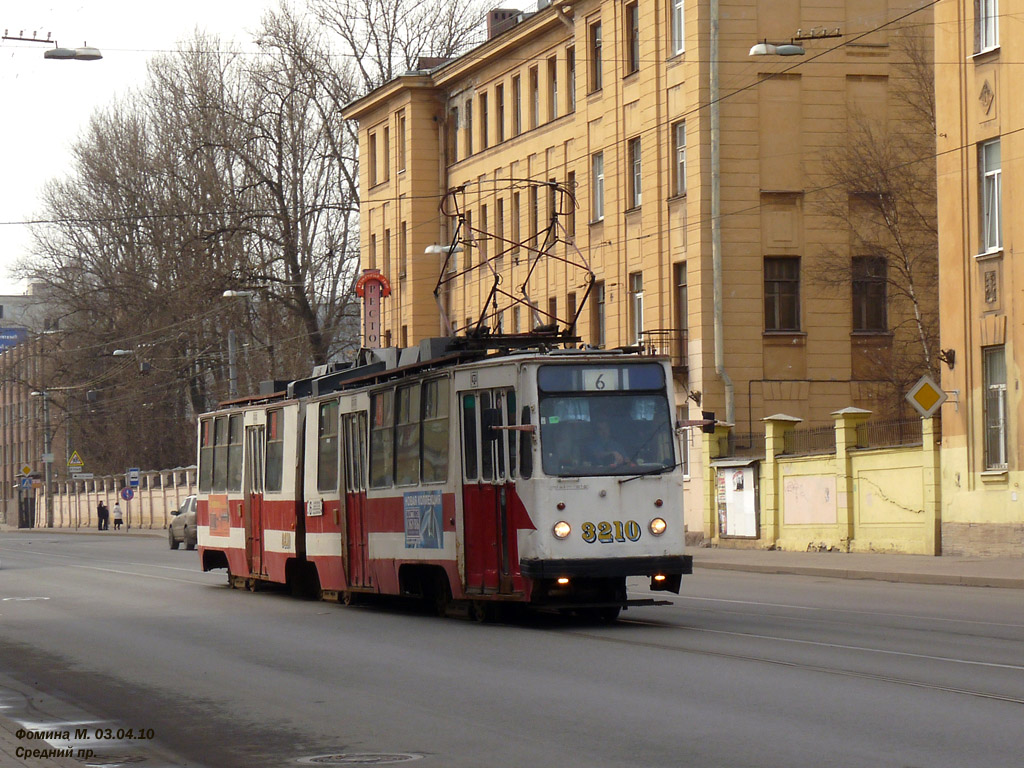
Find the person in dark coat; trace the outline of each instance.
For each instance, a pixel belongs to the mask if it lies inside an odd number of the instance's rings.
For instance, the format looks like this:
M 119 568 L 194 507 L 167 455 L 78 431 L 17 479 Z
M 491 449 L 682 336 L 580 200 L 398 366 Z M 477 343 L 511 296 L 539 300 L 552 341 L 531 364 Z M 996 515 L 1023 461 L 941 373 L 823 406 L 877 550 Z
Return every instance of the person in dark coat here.
M 97 508 L 98 529 L 101 531 L 109 530 L 109 510 L 103 501 L 100 501 Z

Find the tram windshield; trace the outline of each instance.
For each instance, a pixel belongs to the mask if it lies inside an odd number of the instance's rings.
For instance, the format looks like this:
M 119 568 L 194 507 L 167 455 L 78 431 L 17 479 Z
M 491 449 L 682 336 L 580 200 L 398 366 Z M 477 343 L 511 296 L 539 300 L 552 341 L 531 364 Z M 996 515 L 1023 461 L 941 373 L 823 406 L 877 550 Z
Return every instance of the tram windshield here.
M 665 385 L 664 369 L 655 362 L 622 364 L 541 366 L 538 373 L 540 436 L 543 469 L 546 475 L 559 476 L 629 475 L 669 470 L 675 466 L 672 425 Z

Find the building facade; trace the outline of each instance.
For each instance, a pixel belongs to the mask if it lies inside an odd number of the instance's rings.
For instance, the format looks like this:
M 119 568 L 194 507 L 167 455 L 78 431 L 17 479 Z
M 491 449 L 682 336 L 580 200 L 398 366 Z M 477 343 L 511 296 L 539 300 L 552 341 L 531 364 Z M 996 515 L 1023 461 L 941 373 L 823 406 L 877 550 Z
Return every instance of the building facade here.
M 460 58 L 411 71 L 347 106 L 342 115 L 359 121 L 362 266 L 382 270 L 393 287 L 382 314 L 383 342 L 405 346 L 426 337 L 464 332 L 484 319 L 493 332 L 521 333 L 551 322 L 572 327 L 584 343 L 602 347 L 638 345 L 673 357 L 679 419 L 698 419 L 709 410 L 741 435 L 763 433 L 763 417 L 783 412 L 812 424 L 832 424 L 831 412 L 850 405 L 880 411 L 884 361 L 910 329 L 905 321 L 913 311 L 886 290 L 886 262 L 858 249 L 846 213 L 846 191 L 838 204 L 829 170 L 838 151 L 865 120 L 884 130 L 909 121 L 898 100 L 903 29 L 931 29 L 930 5 L 920 0 L 824 0 L 815 3 L 774 0 L 569 0 L 526 14 L 494 13 L 488 41 Z M 682 430 L 692 486 L 687 490 L 687 526 L 704 536 L 700 430 Z M 756 42 L 789 43 L 796 36 L 805 56 L 750 56 Z M 528 301 L 492 304 L 495 273 L 512 295 L 529 277 Z M 557 217 L 559 236 L 550 249 L 543 244 L 546 224 Z M 462 246 L 454 265 L 443 251 L 455 236 Z M 578 267 L 579 258 L 594 272 L 593 285 Z M 934 313 L 934 285 L 923 300 Z M 548 251 L 553 257 L 534 264 L 536 251 Z M 574 200 L 566 206 L 559 189 L 571 191 Z
M 936 99 L 938 118 L 938 175 L 940 238 L 941 303 L 944 308 L 941 340 L 949 364 L 943 369 L 942 386 L 951 397 L 942 407 L 942 549 L 954 553 L 1020 555 L 1024 550 L 1024 468 L 1021 447 L 1024 436 L 1024 409 L 1016 351 L 1024 340 L 1020 285 L 1024 285 L 1024 268 L 1013 258 L 1015 230 L 1022 225 L 1012 211 L 1020 212 L 1024 183 L 1016 165 L 1024 146 L 1020 131 L 1024 124 L 1024 108 L 1015 95 L 1024 82 L 1018 61 L 1024 52 L 1024 43 L 1013 22 L 1024 9 L 1022 0 L 945 0 L 936 6 Z

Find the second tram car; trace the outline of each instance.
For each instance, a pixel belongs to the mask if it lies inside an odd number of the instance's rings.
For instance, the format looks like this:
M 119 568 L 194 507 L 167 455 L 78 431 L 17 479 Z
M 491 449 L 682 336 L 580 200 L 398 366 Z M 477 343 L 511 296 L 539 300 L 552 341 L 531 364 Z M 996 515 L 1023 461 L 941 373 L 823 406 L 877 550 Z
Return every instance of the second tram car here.
M 516 602 L 613 619 L 624 606 L 655 601 L 626 599 L 626 576 L 650 576 L 652 589 L 679 592 L 681 576 L 691 572 L 692 558 L 684 553 L 682 479 L 672 418 L 671 369 L 666 359 L 618 352 L 565 350 L 520 352 L 487 357 L 456 352 L 429 358 L 430 343 L 409 350 L 362 350 L 362 365 L 289 384 L 287 392 L 232 403 L 199 419 L 198 543 L 203 570 L 226 567 L 235 586 L 274 582 L 348 602 L 361 594 L 414 595 L 434 602 L 442 612 L 458 600 L 484 618 L 497 602 Z

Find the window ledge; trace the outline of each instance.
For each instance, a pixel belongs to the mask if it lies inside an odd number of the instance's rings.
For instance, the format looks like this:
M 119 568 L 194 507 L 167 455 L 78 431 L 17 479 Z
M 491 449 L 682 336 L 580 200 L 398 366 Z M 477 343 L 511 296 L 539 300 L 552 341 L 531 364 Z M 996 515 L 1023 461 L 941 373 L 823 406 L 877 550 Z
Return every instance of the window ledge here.
M 996 43 L 996 45 L 974 53 L 969 57 L 976 63 L 982 63 L 990 59 L 997 58 L 1000 51 L 1000 45 Z
M 986 470 L 980 473 L 980 477 L 983 483 L 997 483 L 1006 482 L 1008 479 L 1008 469 L 993 469 L 991 470 Z
M 974 259 L 979 262 L 997 259 L 1003 257 L 1003 250 L 1000 246 L 1000 248 L 980 253 L 975 255 Z
M 590 220 L 589 224 L 592 226 L 595 225 L 599 224 L 603 224 L 604 220 L 604 219 L 603 215 L 602 217 L 595 219 Z
M 674 194 L 668 198 L 668 202 L 670 203 L 681 200 L 685 200 L 687 196 L 686 190 L 685 192 Z

